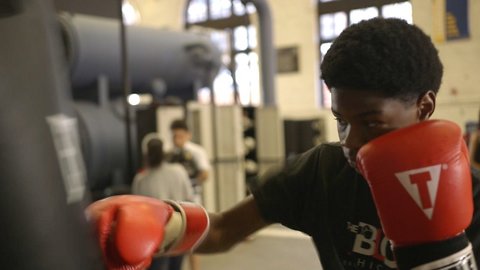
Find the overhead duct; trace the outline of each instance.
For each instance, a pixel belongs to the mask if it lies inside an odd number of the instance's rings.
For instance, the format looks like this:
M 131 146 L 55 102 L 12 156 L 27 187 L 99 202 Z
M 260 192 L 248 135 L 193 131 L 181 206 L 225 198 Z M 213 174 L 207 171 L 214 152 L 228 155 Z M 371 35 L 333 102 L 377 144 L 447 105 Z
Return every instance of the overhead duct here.
M 154 28 L 137 26 L 127 26 L 127 43 L 130 80 L 134 91 L 150 92 L 155 91 L 159 81 L 163 81 L 166 85 L 167 91 L 174 91 L 178 89 L 192 89 L 193 84 L 199 87 L 208 86 L 216 75 L 221 65 L 221 56 L 220 52 L 207 37 L 192 33 L 171 31 Z M 90 88 L 96 85 L 98 77 L 103 74 L 109 81 L 110 90 L 117 91 L 122 90 L 120 42 L 120 29 L 118 20 L 84 15 L 67 15 L 63 14 L 60 18 L 66 48 L 70 64 L 72 87 L 76 89 Z M 167 92 L 168 95 L 175 95 L 175 92 Z

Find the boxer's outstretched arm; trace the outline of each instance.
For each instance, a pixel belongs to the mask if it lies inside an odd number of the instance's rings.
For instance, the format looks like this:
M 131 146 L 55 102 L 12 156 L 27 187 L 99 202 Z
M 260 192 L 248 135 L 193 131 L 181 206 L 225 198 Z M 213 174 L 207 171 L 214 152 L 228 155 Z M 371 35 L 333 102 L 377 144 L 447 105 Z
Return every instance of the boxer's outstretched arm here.
M 246 199 L 230 209 L 221 213 L 210 213 L 210 228 L 206 238 L 195 251 L 199 253 L 210 253 L 224 251 L 228 250 L 236 244 L 243 240 L 248 236 L 258 230 L 265 227 L 270 224 L 261 217 L 260 212 L 253 196 L 248 196 Z
M 113 196 L 93 203 L 87 207 L 86 212 L 88 218 L 94 226 L 98 242 L 100 246 L 107 269 L 112 270 L 139 270 L 144 269 L 150 265 L 153 256 L 175 255 L 195 251 L 206 253 L 225 251 L 255 231 L 268 225 L 261 216 L 253 197 L 248 197 L 243 201 L 229 210 L 218 214 L 208 214 L 201 206 L 190 203 L 158 200 L 146 197 L 134 195 L 122 195 L 120 196 Z

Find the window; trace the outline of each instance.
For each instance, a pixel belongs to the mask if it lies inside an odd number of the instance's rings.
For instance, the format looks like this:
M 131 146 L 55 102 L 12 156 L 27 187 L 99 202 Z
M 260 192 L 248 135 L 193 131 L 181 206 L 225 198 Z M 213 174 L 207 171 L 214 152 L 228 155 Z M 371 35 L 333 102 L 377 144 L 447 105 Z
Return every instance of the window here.
M 218 47 L 222 53 L 222 58 L 223 66 L 213 84 L 213 92 L 216 104 L 229 104 L 238 103 L 244 105 L 260 105 L 260 84 L 258 56 L 256 49 L 257 47 L 257 29 L 250 21 L 250 15 L 256 12 L 254 6 L 249 3 L 245 5 L 241 0 L 188 0 L 186 7 L 186 11 L 185 15 L 186 21 L 185 27 L 188 29 L 200 29 L 207 32 L 211 39 Z M 211 89 L 201 89 L 198 94 L 199 102 L 209 102 L 211 98 Z
M 141 19 L 141 16 L 136 2 L 132 0 L 123 0 L 122 5 L 122 12 L 124 21 L 126 25 L 131 25 L 139 23 Z
M 320 61 L 322 59 L 330 47 L 334 39 L 348 26 L 366 19 L 374 18 L 379 16 L 387 18 L 401 18 L 412 24 L 412 6 L 410 1 L 404 0 L 318 0 L 319 38 Z M 323 80 L 320 85 L 319 102 L 321 108 L 331 108 L 330 93 Z

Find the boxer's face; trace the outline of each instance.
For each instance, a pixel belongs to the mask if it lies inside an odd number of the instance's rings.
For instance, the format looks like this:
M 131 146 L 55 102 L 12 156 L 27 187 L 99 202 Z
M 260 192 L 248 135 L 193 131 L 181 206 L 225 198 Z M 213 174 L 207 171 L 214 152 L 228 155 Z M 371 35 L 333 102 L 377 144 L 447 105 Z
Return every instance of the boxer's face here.
M 331 89 L 332 97 L 332 112 L 337 122 L 337 129 L 344 154 L 351 166 L 356 168 L 355 163 L 356 155 L 361 146 L 375 138 L 390 131 L 416 123 L 422 120 L 426 120 L 433 113 L 435 102 L 435 94 L 430 91 L 420 97 L 417 101 L 407 102 L 397 99 L 382 97 L 379 93 L 364 91 L 356 91 L 335 88 Z

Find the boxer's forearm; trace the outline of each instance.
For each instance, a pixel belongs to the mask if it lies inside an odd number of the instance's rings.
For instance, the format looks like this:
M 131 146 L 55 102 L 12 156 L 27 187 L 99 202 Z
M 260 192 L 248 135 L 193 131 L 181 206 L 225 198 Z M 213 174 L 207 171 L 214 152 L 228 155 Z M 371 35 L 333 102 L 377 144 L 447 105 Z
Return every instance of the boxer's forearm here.
M 198 247 L 195 251 L 195 253 L 208 253 L 223 252 L 228 250 L 236 244 L 240 239 L 238 240 L 229 233 L 222 224 L 222 215 L 210 213 L 209 215 L 210 219 L 210 229 L 206 237 Z
M 248 196 L 247 198 L 232 208 L 224 212 L 216 214 L 209 213 L 210 221 L 210 228 L 206 237 L 194 252 L 200 253 L 210 253 L 226 251 L 238 243 L 244 240 L 246 237 L 269 224 L 261 216 L 254 199 L 252 196 Z

